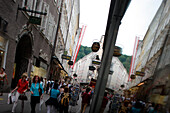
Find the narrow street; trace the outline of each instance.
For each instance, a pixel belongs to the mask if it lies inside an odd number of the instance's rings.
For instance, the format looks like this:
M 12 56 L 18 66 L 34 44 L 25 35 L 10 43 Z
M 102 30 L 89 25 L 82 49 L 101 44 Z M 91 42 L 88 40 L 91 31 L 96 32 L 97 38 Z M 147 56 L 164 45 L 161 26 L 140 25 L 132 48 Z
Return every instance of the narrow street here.
M 0 113 L 32 113 L 48 113 L 52 112 L 63 113 L 123 113 L 170 113 L 170 35 L 170 0 L 0 0 Z M 9 92 L 15 93 L 16 103 L 12 104 L 7 103 Z M 40 108 L 39 101 L 44 91 L 43 100 L 44 102 Z M 59 110 L 53 109 L 54 107 Z
M 11 113 L 12 108 L 13 104 L 7 104 L 7 100 L 8 96 L 7 95 L 9 94 L 5 93 L 4 94 L 3 96 L 0 96 L 0 113 Z M 80 113 L 81 107 L 81 98 L 80 96 L 78 103 L 78 105 L 74 106 L 70 106 L 69 108 L 69 112 L 72 113 Z M 32 112 L 29 110 L 31 110 L 30 101 L 30 93 L 27 92 L 26 94 L 28 98 L 28 101 L 25 101 L 24 106 L 24 113 L 28 113 Z M 45 104 L 43 104 L 42 109 L 43 110 L 39 111 L 39 104 L 37 104 L 36 109 L 37 113 L 46 113 L 47 111 Z M 16 113 L 20 113 L 21 111 L 21 101 L 18 101 L 18 104 L 16 108 Z M 50 96 L 45 94 L 43 98 L 45 101 L 49 98 L 49 97 Z M 88 113 L 90 109 L 90 106 L 88 106 L 85 112 L 86 113 Z M 104 113 L 107 113 L 109 106 L 108 108 L 109 102 L 106 108 Z

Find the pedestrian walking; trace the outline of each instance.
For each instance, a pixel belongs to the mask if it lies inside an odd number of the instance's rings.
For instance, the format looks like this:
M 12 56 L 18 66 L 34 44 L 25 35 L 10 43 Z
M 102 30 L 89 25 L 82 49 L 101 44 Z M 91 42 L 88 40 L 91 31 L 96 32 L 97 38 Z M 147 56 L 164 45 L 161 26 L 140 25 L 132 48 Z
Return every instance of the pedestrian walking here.
M 3 68 L 1 68 L 0 77 L 0 96 L 4 95 L 3 94 L 3 90 L 5 79 L 6 81 L 8 86 L 8 81 L 7 76 L 5 72 L 5 69 Z
M 58 89 L 58 85 L 56 82 L 53 87 L 53 89 L 51 89 L 50 93 L 50 97 L 45 103 L 47 107 L 47 113 L 51 113 L 49 112 L 52 111 L 52 113 L 56 113 L 59 106 L 58 100 L 57 99 L 60 93 L 60 91 Z
M 161 104 L 157 104 L 154 109 L 154 112 L 152 113 L 163 113 L 161 112 L 162 110 L 162 105 Z
M 43 81 L 44 85 L 44 91 L 46 91 L 47 83 L 47 78 L 45 76 Z
M 31 93 L 31 113 L 35 113 L 36 104 L 41 102 L 40 101 L 41 98 L 42 100 L 44 91 L 42 85 L 40 83 L 40 78 L 36 75 L 35 77 L 34 75 L 33 82 L 30 89 Z
M 132 107 L 132 113 L 141 113 L 142 107 L 141 103 L 138 101 L 136 102 L 134 107 Z
M 115 113 L 118 113 L 119 110 L 121 105 L 120 98 L 121 97 L 117 94 L 114 94 L 116 95 L 113 95 L 109 106 L 109 113 L 113 113 L 111 112 Z
M 61 94 L 60 108 L 60 113 L 64 113 L 62 112 L 67 113 L 68 113 L 69 105 L 69 101 L 71 97 L 71 95 L 69 93 L 69 88 L 66 86 L 64 89 L 64 93 Z
M 48 94 L 50 89 L 51 82 L 50 79 L 48 79 L 47 84 L 46 90 L 46 94 Z
M 40 83 L 42 86 L 44 90 L 44 86 L 43 77 L 40 77 Z
M 86 92 L 85 91 L 82 95 L 82 102 L 81 109 L 81 113 L 85 113 L 86 108 L 89 102 L 91 97 L 89 93 L 89 91 L 92 89 L 88 88 L 87 87 Z
M 101 108 L 100 113 L 103 113 L 105 109 L 109 99 L 107 97 L 107 92 L 105 92 L 104 95 Z
M 51 90 L 53 87 L 55 82 L 53 78 L 50 85 Z
M 13 93 L 16 89 L 17 91 L 15 95 L 15 100 L 14 104 L 12 108 L 12 113 L 16 112 L 15 111 L 15 109 L 17 105 L 18 99 L 19 99 L 21 95 L 24 95 L 20 98 L 23 98 L 22 103 L 22 111 L 21 112 L 23 113 L 24 107 L 24 100 L 27 100 L 27 96 L 26 98 L 25 93 L 27 91 L 28 87 L 28 81 L 26 80 L 27 76 L 27 73 L 23 73 L 21 79 L 19 79 L 18 83 L 15 89 L 10 92 Z

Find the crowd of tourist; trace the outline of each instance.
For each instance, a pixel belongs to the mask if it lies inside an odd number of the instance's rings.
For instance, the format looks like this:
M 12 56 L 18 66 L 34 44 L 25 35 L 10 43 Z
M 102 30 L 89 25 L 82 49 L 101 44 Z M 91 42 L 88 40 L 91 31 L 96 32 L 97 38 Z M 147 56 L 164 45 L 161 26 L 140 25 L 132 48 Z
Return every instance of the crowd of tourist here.
M 43 101 L 43 97 L 44 93 L 47 95 L 49 95 L 49 99 L 44 102 L 47 108 L 47 113 L 58 113 L 56 112 L 63 113 L 68 113 L 69 107 L 70 106 L 74 106 L 78 105 L 77 102 L 79 98 L 80 90 L 80 86 L 76 81 L 74 84 L 69 81 L 63 79 L 59 80 L 57 80 L 51 79 L 53 80 L 48 79 L 48 82 L 46 78 L 39 77 L 38 75 L 35 75 L 32 80 L 28 79 L 27 73 L 23 73 L 21 77 L 21 79 L 19 79 L 18 83 L 15 89 L 14 88 L 11 92 L 12 95 L 15 91 L 15 99 L 13 104 L 12 111 L 14 113 L 19 99 L 20 101 L 21 99 L 22 103 L 21 113 L 23 113 L 24 109 L 24 101 L 28 99 L 25 93 L 28 92 L 32 93 L 31 94 L 30 103 L 31 109 L 31 113 L 36 113 L 36 108 L 35 110 L 37 103 L 39 106 L 39 110 L 41 110 L 41 105 L 42 105 L 41 101 Z M 38 104 L 39 103 L 41 104 Z
M 30 103 L 31 109 L 31 113 L 36 113 L 36 107 L 38 103 L 39 107 L 39 110 L 41 110 L 41 106 L 43 102 L 43 96 L 44 94 L 49 95 L 49 98 L 44 102 L 47 108 L 47 113 L 58 113 L 56 112 L 63 113 L 68 113 L 70 106 L 76 106 L 78 105 L 79 95 L 81 98 L 81 108 L 80 112 L 82 113 L 86 113 L 87 111 L 86 109 L 90 104 L 93 97 L 94 92 L 94 88 L 89 85 L 88 85 L 81 87 L 79 83 L 76 81 L 72 84 L 69 79 L 64 79 L 56 80 L 52 79 L 52 80 L 40 77 L 36 74 L 32 79 L 28 79 L 27 73 L 23 73 L 17 84 L 16 88 L 11 91 L 12 95 L 15 91 L 15 99 L 13 104 L 12 111 L 14 113 L 18 102 L 18 100 L 22 100 L 22 104 L 21 113 L 23 113 L 24 109 L 24 101 L 28 99 L 26 95 L 25 96 L 26 91 L 31 93 Z M 162 108 L 161 104 L 159 104 L 151 103 L 150 101 L 146 102 L 139 100 L 132 99 L 128 98 L 126 98 L 117 94 L 109 94 L 108 92 L 104 92 L 104 96 L 102 102 L 101 108 L 100 109 L 100 113 L 104 113 L 106 106 L 109 106 L 109 110 L 106 112 L 111 113 L 162 113 Z M 2 84 L 6 78 L 7 81 L 5 74 L 2 73 L 3 77 L 0 78 Z
M 107 112 L 112 113 L 162 113 L 162 105 L 160 104 L 151 103 L 150 101 L 146 102 L 142 101 L 138 99 L 137 100 L 135 99 L 126 98 L 118 95 L 113 95 L 110 99 L 109 111 Z

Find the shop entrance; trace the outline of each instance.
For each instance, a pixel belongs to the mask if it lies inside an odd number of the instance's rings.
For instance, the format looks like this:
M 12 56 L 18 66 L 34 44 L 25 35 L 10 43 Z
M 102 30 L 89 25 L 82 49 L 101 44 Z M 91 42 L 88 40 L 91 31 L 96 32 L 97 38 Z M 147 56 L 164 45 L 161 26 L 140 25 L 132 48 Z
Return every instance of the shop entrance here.
M 21 77 L 21 75 L 25 72 L 27 72 L 28 65 L 29 63 L 29 59 L 31 58 L 32 54 L 32 48 L 31 37 L 28 35 L 23 35 L 19 41 L 19 42 L 16 49 L 15 62 L 15 71 L 12 83 L 12 88 L 14 88 L 16 86 L 18 81 Z

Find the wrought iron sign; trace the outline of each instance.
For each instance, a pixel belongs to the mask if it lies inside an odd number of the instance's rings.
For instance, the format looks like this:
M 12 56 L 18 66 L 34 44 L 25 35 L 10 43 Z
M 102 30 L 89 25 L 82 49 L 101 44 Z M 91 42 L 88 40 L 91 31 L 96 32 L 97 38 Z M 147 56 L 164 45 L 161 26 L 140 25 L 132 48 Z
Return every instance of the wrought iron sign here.
M 135 79 L 136 77 L 133 73 L 130 77 L 131 79 Z
M 41 18 L 39 17 L 30 16 L 29 21 L 28 22 L 32 24 L 41 25 Z
M 27 9 L 26 7 L 20 8 L 18 4 L 17 12 L 16 16 L 16 20 L 18 16 L 18 12 L 19 10 L 32 13 L 42 15 L 47 15 L 47 13 L 45 12 L 41 12 L 33 10 Z M 28 23 L 39 25 L 41 25 L 41 18 L 39 17 L 34 16 L 30 16 L 29 19 Z
M 122 55 L 122 48 L 117 46 L 116 46 L 115 45 L 114 50 L 113 56 L 118 57 Z
M 93 66 L 89 66 L 89 70 L 94 71 L 96 68 Z
M 93 52 L 97 52 L 100 48 L 100 43 L 98 42 L 93 42 L 92 47 L 91 48 Z
M 73 61 L 69 61 L 68 63 L 69 65 L 73 65 Z
M 140 71 L 136 71 L 135 75 L 138 76 L 142 76 L 142 78 L 145 74 L 145 72 Z
M 92 64 L 100 65 L 102 63 L 99 61 L 92 61 Z
M 65 55 L 63 53 L 62 58 L 62 59 L 71 60 L 71 56 Z

